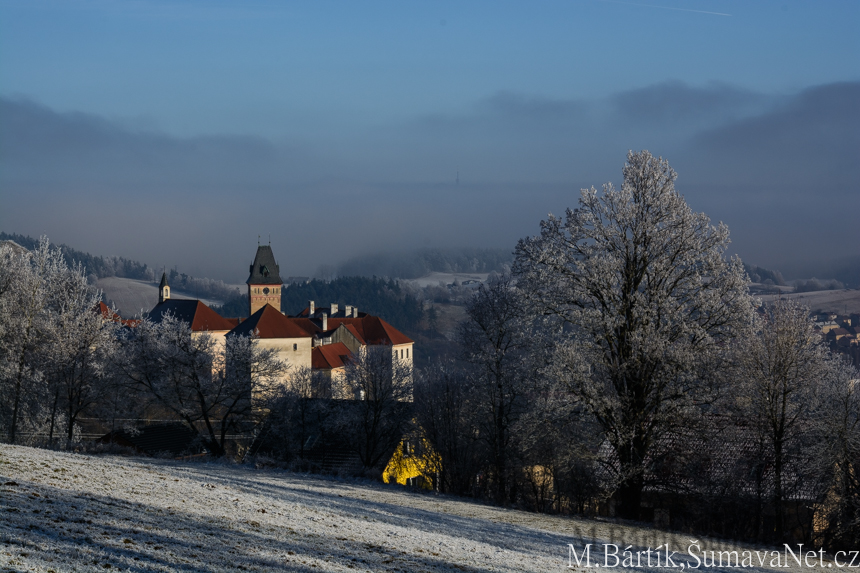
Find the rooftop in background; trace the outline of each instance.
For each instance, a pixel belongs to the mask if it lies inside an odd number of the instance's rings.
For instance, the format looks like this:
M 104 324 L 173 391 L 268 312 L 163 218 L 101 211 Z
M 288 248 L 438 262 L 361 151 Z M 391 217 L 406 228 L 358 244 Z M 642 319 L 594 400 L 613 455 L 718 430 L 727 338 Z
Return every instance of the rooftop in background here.
M 352 354 L 349 348 L 343 343 L 332 344 L 317 346 L 312 349 L 312 368 L 324 370 L 334 369 L 344 367 Z
M 169 299 L 153 307 L 149 316 L 155 322 L 160 322 L 169 312 L 178 319 L 190 324 L 193 332 L 210 331 L 228 331 L 237 326 L 237 321 L 224 318 L 199 300 L 189 300 Z
M 294 320 L 287 317 L 270 305 L 265 305 L 249 318 L 241 322 L 230 334 L 248 336 L 255 332 L 262 338 L 306 338 L 312 335 L 294 322 Z
M 254 262 L 250 267 L 250 274 L 246 284 L 281 285 L 282 281 L 279 274 L 279 267 L 276 263 L 271 246 L 267 245 L 260 245 L 257 250 Z

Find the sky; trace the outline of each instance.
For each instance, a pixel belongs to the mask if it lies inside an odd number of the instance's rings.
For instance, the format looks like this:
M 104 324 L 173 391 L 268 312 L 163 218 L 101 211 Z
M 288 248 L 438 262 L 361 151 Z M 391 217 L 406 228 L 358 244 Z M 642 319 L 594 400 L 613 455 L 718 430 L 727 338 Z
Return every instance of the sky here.
M 513 247 L 519 238 L 538 233 L 540 220 L 576 205 L 580 189 L 619 181 L 627 151 L 645 149 L 668 160 L 679 175 L 676 185 L 692 208 L 730 226 L 733 252 L 754 265 L 800 271 L 819 261 L 856 256 L 860 250 L 860 32 L 860 3 L 855 1 L 611 0 L 427 2 L 220 2 L 127 0 L 0 0 L 0 230 L 48 238 L 99 255 L 118 255 L 230 282 L 244 282 L 258 239 L 271 243 L 284 276 L 307 275 L 355 256 L 428 247 Z

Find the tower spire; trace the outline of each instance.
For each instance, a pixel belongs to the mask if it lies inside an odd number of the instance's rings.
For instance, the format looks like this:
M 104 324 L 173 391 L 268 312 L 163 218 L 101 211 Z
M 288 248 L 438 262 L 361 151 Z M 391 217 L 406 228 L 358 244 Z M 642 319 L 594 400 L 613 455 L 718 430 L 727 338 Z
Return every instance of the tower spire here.
M 168 283 L 166 274 L 166 270 L 162 273 L 162 277 L 159 286 L 159 297 L 158 302 L 160 304 L 170 299 L 170 287 Z

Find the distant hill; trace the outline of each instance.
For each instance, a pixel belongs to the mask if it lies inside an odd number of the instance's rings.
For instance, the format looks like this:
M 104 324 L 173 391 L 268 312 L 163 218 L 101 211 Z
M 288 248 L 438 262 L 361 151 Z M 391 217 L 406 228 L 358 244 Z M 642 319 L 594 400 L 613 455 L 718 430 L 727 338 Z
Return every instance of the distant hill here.
M 65 244 L 54 245 L 60 249 L 67 262 L 72 264 L 79 263 L 84 267 L 88 275 L 92 275 L 96 279 L 113 276 L 141 280 L 155 280 L 155 271 L 143 263 L 121 257 L 109 257 L 95 256 L 85 252 L 79 251 Z M 0 232 L 0 240 L 10 240 L 31 251 L 38 246 L 39 240 L 28 236 L 12 233 Z
M 137 304 L 152 297 L 140 290 L 144 285 L 125 284 L 102 280 L 111 277 L 147 282 L 157 282 L 162 274 L 144 263 L 122 257 L 100 256 L 77 250 L 65 244 L 56 245 L 70 264 L 81 263 L 91 284 L 96 284 L 105 291 L 106 295 L 119 305 L 118 299 L 126 301 L 131 312 L 136 314 L 140 309 Z M 171 268 L 168 272 L 168 279 L 173 291 L 183 293 L 183 297 L 222 302 L 236 296 L 236 288 L 221 281 L 207 278 L 198 278 Z M 38 246 L 39 240 L 28 236 L 0 232 L 0 241 L 10 240 L 31 251 Z M 115 288 L 123 292 L 114 299 L 113 293 Z M 144 308 L 152 308 L 151 304 Z M 154 298 L 157 300 L 157 290 Z M 157 285 L 152 285 L 155 290 Z

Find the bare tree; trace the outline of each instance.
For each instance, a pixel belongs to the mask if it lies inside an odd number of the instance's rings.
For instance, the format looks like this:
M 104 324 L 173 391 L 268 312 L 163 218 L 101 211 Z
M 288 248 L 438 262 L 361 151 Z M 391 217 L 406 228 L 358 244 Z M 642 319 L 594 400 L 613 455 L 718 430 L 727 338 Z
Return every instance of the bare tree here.
M 541 225 L 541 235 L 520 240 L 516 248 L 514 272 L 539 311 L 562 319 L 579 351 L 570 354 L 575 362 L 587 362 L 585 373 L 571 363 L 571 387 L 598 421 L 618 460 L 620 514 L 630 518 L 638 518 L 644 481 L 643 464 L 657 436 L 672 424 L 673 420 L 698 392 L 689 373 L 714 346 L 733 335 L 737 327 L 749 319 L 751 309 L 743 267 L 739 260 L 726 261 L 724 254 L 729 242 L 726 225 L 712 226 L 706 215 L 693 212 L 674 187 L 676 175 L 667 162 L 645 151 L 628 154 L 621 190 L 607 183 L 600 194 L 593 188 L 581 192 L 578 209 L 568 209 L 564 219 L 550 215 Z
M 390 346 L 365 346 L 345 366 L 345 381 L 358 400 L 357 406 L 343 409 L 345 416 L 342 427 L 345 435 L 358 455 L 365 470 L 380 470 L 379 466 L 398 444 L 407 430 L 411 417 L 411 404 L 413 397 L 413 374 L 411 366 L 407 361 L 401 360 Z
M 474 495 L 475 480 L 482 466 L 484 454 L 475 417 L 475 408 L 472 378 L 465 365 L 447 361 L 434 364 L 419 373 L 416 380 L 415 395 L 416 414 L 419 425 L 441 458 L 441 464 L 439 489 L 444 492 L 465 495 Z
M 521 292 L 516 288 L 510 276 L 505 276 L 487 285 L 481 285 L 467 305 L 468 320 L 464 324 L 460 334 L 463 358 L 474 367 L 473 386 L 473 414 L 481 439 L 486 442 L 490 459 L 489 467 L 493 483 L 493 496 L 497 503 L 503 504 L 509 501 L 511 475 L 514 468 L 513 436 L 511 430 L 528 406 L 528 396 L 536 391 L 537 370 L 535 366 L 540 345 L 535 344 L 538 333 L 532 327 L 532 321 Z
M 330 379 L 321 372 L 307 367 L 302 367 L 291 371 L 287 384 L 278 386 L 266 397 L 265 404 L 266 417 L 256 441 L 256 451 L 262 451 L 286 461 L 298 460 L 299 467 L 303 466 L 308 454 L 308 441 L 313 437 L 317 437 L 329 431 L 325 421 L 330 411 Z M 319 441 L 325 443 L 325 439 Z
M 252 400 L 254 383 L 266 386 L 283 375 L 286 367 L 272 350 L 258 346 L 252 338 L 238 336 L 228 337 L 222 354 L 213 336 L 207 332 L 192 333 L 189 324 L 167 315 L 158 324 L 144 319 L 133 331 L 129 331 L 124 346 L 126 351 L 125 358 L 118 362 L 118 366 L 132 383 L 154 402 L 171 412 L 191 428 L 198 432 L 198 423 L 204 427 L 202 435 L 212 455 L 224 456 L 227 430 L 249 419 L 258 410 Z

